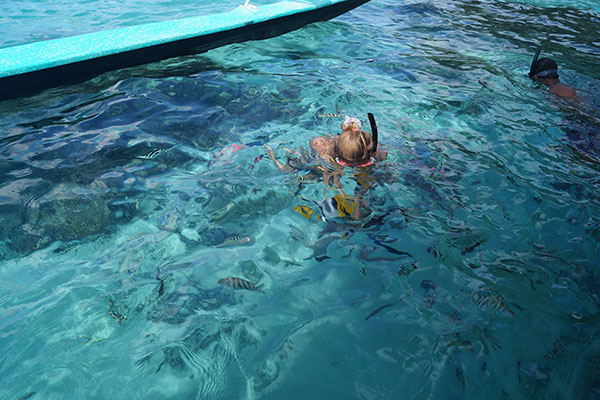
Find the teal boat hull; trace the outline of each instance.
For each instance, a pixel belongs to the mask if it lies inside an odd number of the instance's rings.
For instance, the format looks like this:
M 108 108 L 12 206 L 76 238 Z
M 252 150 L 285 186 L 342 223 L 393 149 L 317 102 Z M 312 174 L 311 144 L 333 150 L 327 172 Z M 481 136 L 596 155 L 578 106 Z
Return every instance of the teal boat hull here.
M 30 95 L 48 88 L 85 81 L 105 72 L 136 66 L 174 57 L 201 53 L 215 48 L 234 43 L 271 38 L 300 28 L 313 22 L 332 19 L 365 3 L 370 0 L 318 0 L 313 2 L 293 1 L 284 1 L 259 7 L 248 5 L 239 7 L 226 13 L 148 24 L 105 31 L 0 49 L 0 100 Z

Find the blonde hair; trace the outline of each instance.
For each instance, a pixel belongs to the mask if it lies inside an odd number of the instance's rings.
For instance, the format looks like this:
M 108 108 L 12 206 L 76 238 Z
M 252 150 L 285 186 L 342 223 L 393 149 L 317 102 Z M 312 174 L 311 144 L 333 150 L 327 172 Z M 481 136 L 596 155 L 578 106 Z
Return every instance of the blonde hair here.
M 343 160 L 353 162 L 363 161 L 369 159 L 370 153 L 373 147 L 373 143 L 371 135 L 363 131 L 353 131 L 347 130 L 338 136 L 335 147 L 338 154 Z

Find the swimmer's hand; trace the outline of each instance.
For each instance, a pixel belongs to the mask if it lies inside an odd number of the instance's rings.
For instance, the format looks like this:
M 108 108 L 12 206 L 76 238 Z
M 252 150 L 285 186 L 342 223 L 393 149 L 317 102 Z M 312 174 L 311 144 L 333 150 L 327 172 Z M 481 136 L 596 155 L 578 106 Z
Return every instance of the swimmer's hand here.
M 276 156 L 274 151 L 269 145 L 265 144 L 264 145 L 267 150 L 267 155 L 270 159 L 275 160 Z
M 298 151 L 289 149 L 289 148 L 281 146 L 281 148 L 285 151 L 290 154 L 297 155 L 295 156 L 301 157 L 301 155 Z
M 263 144 L 267 150 L 267 157 L 271 159 L 274 163 L 278 170 L 282 172 L 289 172 L 290 168 L 284 165 L 276 159 L 276 155 L 274 150 L 269 146 L 267 144 Z

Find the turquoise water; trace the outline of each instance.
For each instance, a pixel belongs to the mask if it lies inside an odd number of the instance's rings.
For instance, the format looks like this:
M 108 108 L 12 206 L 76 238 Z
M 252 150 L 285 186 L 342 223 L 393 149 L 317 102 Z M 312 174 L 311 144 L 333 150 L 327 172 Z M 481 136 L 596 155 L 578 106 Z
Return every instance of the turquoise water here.
M 219 399 L 344 398 L 369 399 L 524 398 L 600 398 L 599 284 L 600 61 L 599 17 L 593 2 L 392 1 L 375 0 L 347 14 L 273 39 L 227 46 L 210 52 L 102 75 L 91 81 L 0 104 L 0 399 L 126 398 Z M 322 183 L 301 178 L 305 172 L 282 173 L 265 157 L 264 143 L 271 145 L 284 163 L 287 149 L 305 149 L 311 136 L 337 133 L 343 115 L 356 115 L 368 126 L 365 113 L 374 112 L 389 159 L 359 177 L 347 171 L 341 182 L 350 195 L 362 178 L 378 182 L 365 197 L 369 207 L 360 221 L 316 218 L 319 202 L 336 194 Z M 8 2 L 2 5 L 2 26 L 19 27 L 0 36 L 1 46 L 93 30 L 210 12 L 214 4 L 189 2 Z M 525 78 L 536 46 L 560 63 L 561 79 L 577 89 L 578 101 L 559 100 Z M 237 290 L 218 282 L 227 277 L 239 277 L 261 286 L 261 291 Z M 308 220 L 296 210 L 299 205 L 315 210 Z M 238 5 L 218 3 L 221 12 Z

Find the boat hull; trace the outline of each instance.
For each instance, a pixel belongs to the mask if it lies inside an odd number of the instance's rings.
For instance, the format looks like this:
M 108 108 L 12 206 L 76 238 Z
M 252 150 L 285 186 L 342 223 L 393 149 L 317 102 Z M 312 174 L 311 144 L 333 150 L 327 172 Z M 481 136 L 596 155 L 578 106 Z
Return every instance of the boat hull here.
M 16 68 L 2 68 L 3 51 L 10 57 L 20 57 L 12 53 L 0 48 L 0 100 L 30 95 L 45 89 L 85 81 L 105 72 L 136 66 L 174 57 L 201 53 L 215 48 L 234 43 L 271 38 L 300 28 L 313 22 L 332 19 L 365 3 L 370 0 L 344 0 L 320 7 L 271 18 L 258 22 L 245 22 L 244 25 L 228 29 L 160 43 L 154 43 L 129 50 L 116 49 L 113 53 L 75 61 L 56 59 L 51 62 L 58 64 L 36 69 L 36 65 L 23 67 L 35 70 L 18 73 L 12 73 Z M 44 42 L 35 43 L 35 52 L 44 55 Z M 52 49 L 59 47 L 62 40 L 66 43 L 70 38 L 47 41 L 52 43 Z M 98 40 L 98 35 L 104 35 L 110 31 L 78 36 L 82 39 L 95 35 L 93 42 Z M 81 40 L 76 46 L 83 46 Z

